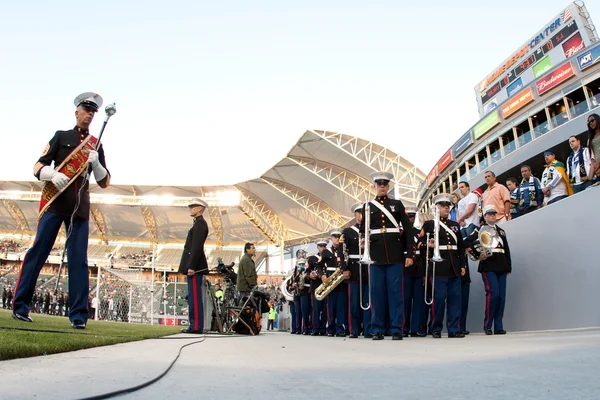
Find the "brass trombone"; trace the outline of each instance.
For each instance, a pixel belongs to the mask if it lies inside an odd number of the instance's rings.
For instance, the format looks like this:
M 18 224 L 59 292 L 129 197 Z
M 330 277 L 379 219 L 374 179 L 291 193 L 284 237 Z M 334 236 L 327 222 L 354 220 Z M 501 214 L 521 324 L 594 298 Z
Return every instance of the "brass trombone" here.
M 361 235 L 359 232 L 359 297 L 360 305 L 361 309 L 365 311 L 371 309 L 371 283 L 370 278 L 368 283 L 369 299 L 368 305 L 366 306 L 363 305 L 363 300 L 362 271 L 363 265 L 367 265 L 367 267 L 374 263 L 370 257 L 370 200 L 365 205 L 365 207 L 363 224 L 365 227 L 364 255 L 361 249 Z
M 436 263 L 443 261 L 442 257 L 440 255 L 439 241 L 440 221 L 440 214 L 438 206 L 436 204 L 434 212 L 434 246 L 433 255 L 431 259 L 432 263 L 432 285 L 431 283 L 432 293 L 431 299 L 429 302 L 427 299 L 428 280 L 429 262 L 429 244 L 430 236 L 427 232 L 426 251 L 425 278 L 424 287 L 424 301 L 426 305 L 432 305 L 434 300 L 435 280 L 435 273 Z

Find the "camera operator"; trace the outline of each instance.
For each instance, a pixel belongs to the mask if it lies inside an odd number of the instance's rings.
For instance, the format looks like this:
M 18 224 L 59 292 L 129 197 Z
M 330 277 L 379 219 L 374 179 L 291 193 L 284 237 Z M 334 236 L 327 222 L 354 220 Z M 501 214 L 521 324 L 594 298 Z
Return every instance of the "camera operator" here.
M 188 313 L 189 327 L 182 330 L 183 333 L 202 333 L 204 326 L 202 295 L 204 284 L 204 275 L 208 274 L 208 266 L 206 256 L 204 250 L 204 244 L 208 234 L 208 225 L 202 214 L 209 205 L 203 200 L 195 197 L 188 206 L 190 212 L 190 216 L 194 218 L 193 226 L 189 229 L 180 263 L 178 272 L 187 275 L 188 297 L 189 315 Z
M 240 260 L 237 277 L 237 289 L 240 293 L 240 299 L 242 299 L 246 296 L 248 296 L 257 283 L 257 274 L 253 257 L 255 256 L 256 250 L 254 244 L 250 243 L 246 243 L 244 247 L 244 254 Z

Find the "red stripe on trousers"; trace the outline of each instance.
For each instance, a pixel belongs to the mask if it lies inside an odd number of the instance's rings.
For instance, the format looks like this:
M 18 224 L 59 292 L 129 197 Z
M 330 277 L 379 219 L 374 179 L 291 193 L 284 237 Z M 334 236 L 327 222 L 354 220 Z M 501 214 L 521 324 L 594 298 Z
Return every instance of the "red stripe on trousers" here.
M 491 292 L 491 287 L 490 287 L 488 279 L 484 271 L 482 274 L 484 282 L 485 282 L 486 296 L 486 307 L 484 325 L 484 329 L 487 329 L 487 326 L 490 319 L 490 314 Z
M 193 330 L 198 330 L 198 326 L 199 320 L 198 322 L 199 317 L 198 302 L 198 296 L 197 291 L 196 276 L 193 276 L 193 294 L 194 300 L 193 298 L 194 304 L 194 311 L 195 317 L 194 315 L 195 321 Z
M 430 307 L 431 308 L 431 312 L 432 326 L 433 328 L 433 322 L 435 319 L 435 315 L 434 296 L 434 290 L 432 290 L 432 303 Z M 430 277 L 430 287 L 434 286 L 433 285 L 433 279 L 434 278 Z
M 351 287 L 352 283 L 348 283 L 347 285 L 348 297 L 348 320 L 350 333 L 352 333 L 352 327 L 351 308 L 351 300 L 350 302 L 351 294 Z

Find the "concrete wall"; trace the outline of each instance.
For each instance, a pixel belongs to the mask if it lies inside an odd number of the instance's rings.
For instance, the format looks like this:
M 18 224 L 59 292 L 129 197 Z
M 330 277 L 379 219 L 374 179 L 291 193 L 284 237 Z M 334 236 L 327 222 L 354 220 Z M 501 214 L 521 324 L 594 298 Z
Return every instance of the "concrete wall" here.
M 506 307 L 504 317 L 504 328 L 508 331 L 539 330 L 600 326 L 600 187 L 593 187 L 585 191 L 504 224 L 512 256 L 513 273 L 508 276 Z M 485 294 L 481 275 L 477 272 L 477 264 L 471 262 L 471 293 L 467 330 L 481 332 L 484 318 Z

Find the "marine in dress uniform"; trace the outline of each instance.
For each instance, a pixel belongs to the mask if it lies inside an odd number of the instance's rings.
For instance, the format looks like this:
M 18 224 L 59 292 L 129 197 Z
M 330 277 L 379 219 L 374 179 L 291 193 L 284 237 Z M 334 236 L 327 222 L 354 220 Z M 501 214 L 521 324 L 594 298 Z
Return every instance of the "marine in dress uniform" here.
M 484 332 L 488 335 L 492 335 L 492 326 L 494 334 L 506 334 L 503 325 L 503 317 L 506 299 L 506 290 L 507 274 L 510 274 L 512 270 L 510 251 L 505 231 L 495 223 L 497 211 L 493 205 L 489 205 L 484 208 L 483 212 L 486 225 L 493 227 L 496 231 L 498 235 L 498 239 L 491 251 L 491 256 L 486 258 L 480 257 L 475 245 L 478 240 L 480 228 L 476 229 L 465 241 L 465 245 L 472 253 L 476 257 L 480 259 L 478 270 L 481 273 L 486 293 L 486 302 L 484 322 Z
M 298 289 L 300 297 L 301 309 L 300 316 L 301 320 L 300 325 L 302 334 L 307 335 L 312 332 L 310 321 L 311 308 L 310 293 L 310 282 L 308 276 L 306 273 L 306 259 L 298 259 L 296 268 L 298 273 L 298 280 L 304 273 L 304 278 L 302 282 L 299 282 L 299 286 Z
M 292 287 L 293 291 L 293 300 L 295 305 L 294 309 L 295 313 L 295 333 L 299 335 L 302 334 L 302 303 L 300 294 L 301 290 L 299 286 L 300 272 L 297 266 L 294 267 L 292 282 L 293 281 Z
M 290 313 L 291 318 L 290 333 L 292 334 L 296 334 L 297 330 L 296 311 L 296 296 L 294 296 L 292 301 L 289 301 Z M 293 275 L 292 278 L 287 281 L 286 286 L 288 293 L 292 293 L 294 292 L 293 281 Z
M 206 256 L 204 250 L 204 245 L 209 232 L 207 223 L 202 214 L 209 205 L 203 200 L 195 197 L 188 206 L 190 212 L 190 216 L 194 218 L 193 226 L 189 229 L 186 240 L 178 272 L 187 275 L 189 318 L 189 326 L 181 331 L 185 333 L 202 333 L 204 320 L 202 296 L 204 285 L 204 277 L 208 272 L 208 266 Z
M 341 243 L 338 249 L 338 256 L 341 260 L 341 266 L 344 276 L 348 283 L 347 285 L 349 304 L 348 316 L 349 326 L 349 338 L 357 338 L 362 330 L 364 338 L 372 338 L 371 329 L 371 313 L 370 308 L 364 310 L 363 308 L 369 307 L 369 302 L 368 265 L 364 265 L 360 268 L 359 260 L 360 258 L 360 250 L 359 229 L 362 218 L 362 203 L 356 203 L 351 208 L 355 218 L 355 223 L 353 226 L 346 228 L 342 231 Z M 362 290 L 363 302 L 361 308 L 360 297 L 360 288 L 361 282 L 360 275 L 362 269 Z
M 461 313 L 461 276 L 465 273 L 464 260 L 465 249 L 460 231 L 460 226 L 457 222 L 449 220 L 450 207 L 452 203 L 452 197 L 446 194 L 441 194 L 434 197 L 433 201 L 439 212 L 440 220 L 439 237 L 438 237 L 441 261 L 435 263 L 435 275 L 429 283 L 434 283 L 432 311 L 431 312 L 432 325 L 431 329 L 433 338 L 441 338 L 441 332 L 443 328 L 444 314 L 447 302 L 448 313 L 446 323 L 449 338 L 464 338 L 464 334 L 461 333 L 459 324 Z M 425 246 L 427 234 L 430 233 L 430 237 L 434 237 L 434 220 L 424 222 L 420 235 L 419 241 Z M 433 250 L 435 238 L 431 238 L 428 244 L 431 252 Z M 429 269 L 433 271 L 430 264 Z
M 326 302 L 327 324 L 327 332 L 329 336 L 346 337 L 346 321 L 348 310 L 348 303 L 346 283 L 342 282 L 328 294 L 324 301 Z M 322 274 L 328 278 L 340 267 L 340 257 L 338 256 L 339 240 L 342 233 L 338 230 L 334 230 L 330 232 L 330 237 L 332 244 L 330 248 L 326 248 L 321 251 L 321 260 L 318 265 L 322 268 Z
M 406 337 L 410 334 L 411 337 L 426 337 L 425 318 L 424 287 L 424 264 L 420 256 L 421 248 L 425 250 L 423 244 L 419 242 L 419 229 L 415 228 L 414 225 L 417 209 L 412 207 L 406 209 L 407 214 L 410 221 L 413 226 L 411 233 L 414 241 L 414 253 L 415 257 L 413 265 L 403 268 L 404 278 L 404 317 L 405 321 L 404 328 L 404 336 Z
M 391 325 L 390 330 L 393 340 L 402 340 L 403 336 L 404 315 L 403 294 L 403 266 L 411 267 L 413 263 L 413 248 L 412 225 L 406 214 L 403 203 L 399 200 L 392 199 L 387 196 L 393 175 L 387 172 L 374 172 L 371 176 L 377 191 L 377 197 L 369 203 L 369 247 L 370 257 L 373 263 L 370 267 L 370 280 L 372 300 L 371 307 L 372 314 L 371 325 L 374 340 L 384 340 L 386 304 L 387 302 Z M 363 218 L 360 229 L 364 234 L 366 220 L 365 209 L 366 203 L 363 207 Z
M 89 183 L 84 173 L 69 184 L 70 180 L 66 175 L 60 172 L 58 166 L 69 157 L 80 144 L 89 139 L 89 127 L 97 111 L 102 105 L 102 96 L 89 92 L 80 95 L 74 100 L 75 107 L 76 125 L 73 129 L 65 131 L 57 131 L 47 145 L 34 167 L 34 175 L 38 180 L 50 182 L 59 190 L 65 189 L 49 206 L 40 218 L 34 243 L 25 256 L 15 291 L 12 317 L 21 321 L 32 322 L 29 311 L 38 276 L 53 246 L 60 228 L 63 223 L 68 234 L 66 245 L 68 257 L 69 289 L 69 318 L 73 328 L 84 329 L 88 319 L 88 310 L 87 306 L 89 287 L 87 256 L 89 229 L 89 216 L 90 208 Z M 106 167 L 103 148 L 101 144 L 97 151 L 93 150 L 89 152 L 87 161 L 91 166 L 96 181 L 101 188 L 109 187 L 110 175 Z
M 311 305 L 311 325 L 312 329 L 311 336 L 326 335 L 326 327 L 327 321 L 325 307 L 325 300 L 318 301 L 314 295 L 316 289 L 321 285 L 321 280 L 319 275 L 318 262 L 318 257 L 314 255 L 309 255 L 307 259 L 307 279 L 310 283 L 310 289 L 309 289 Z M 325 248 L 327 244 L 326 241 L 321 241 L 319 246 Z

